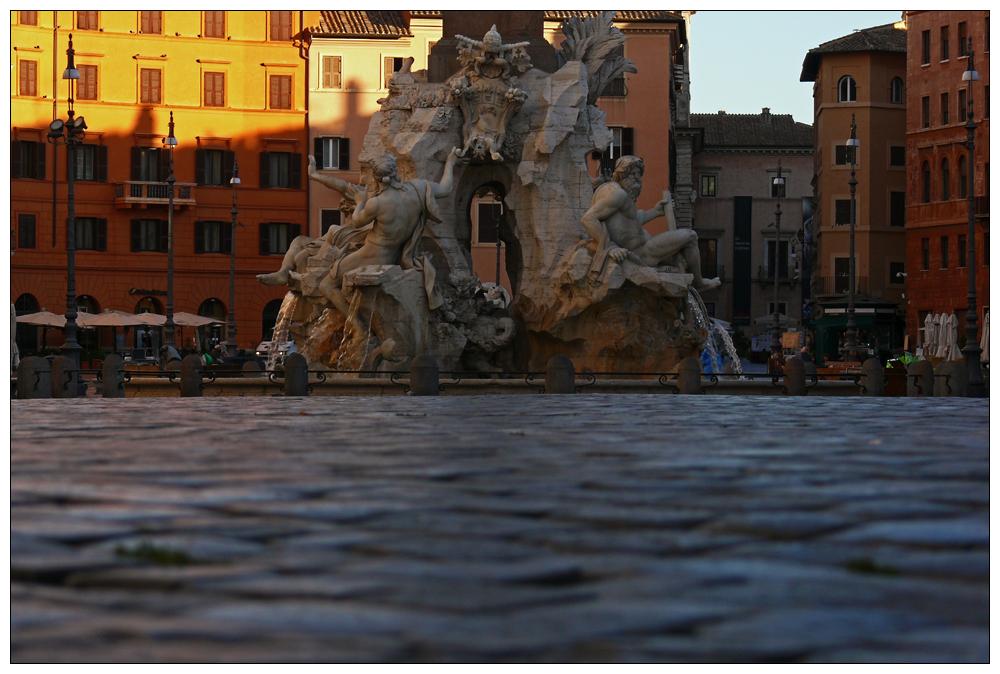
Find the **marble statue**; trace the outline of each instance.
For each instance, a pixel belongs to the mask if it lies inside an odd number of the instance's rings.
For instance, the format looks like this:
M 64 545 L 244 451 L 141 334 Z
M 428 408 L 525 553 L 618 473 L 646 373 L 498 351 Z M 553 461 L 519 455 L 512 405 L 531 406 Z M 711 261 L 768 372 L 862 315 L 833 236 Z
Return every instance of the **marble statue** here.
M 693 285 L 696 290 L 708 290 L 721 286 L 720 279 L 704 279 L 701 274 L 697 232 L 691 229 L 677 229 L 672 200 L 669 193 L 650 210 L 646 212 L 636 209 L 636 202 L 641 191 L 644 166 L 642 159 L 627 154 L 617 160 L 611 181 L 603 183 L 596 189 L 591 206 L 580 223 L 599 245 L 598 256 L 606 255 L 619 264 L 631 256 L 651 268 L 673 262 L 675 255 L 681 253 L 687 272 L 693 274 Z M 661 215 L 667 219 L 668 230 L 652 237 L 643 226 Z

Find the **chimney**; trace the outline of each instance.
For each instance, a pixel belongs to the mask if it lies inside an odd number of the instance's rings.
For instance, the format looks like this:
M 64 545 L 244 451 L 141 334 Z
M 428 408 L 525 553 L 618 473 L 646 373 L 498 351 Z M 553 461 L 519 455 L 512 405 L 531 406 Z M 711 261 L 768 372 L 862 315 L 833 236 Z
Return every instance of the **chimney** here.
M 770 125 L 771 121 L 770 108 L 764 107 L 761 114 L 761 121 L 763 125 Z
M 726 113 L 726 111 L 722 109 L 719 109 L 718 114 L 721 115 L 725 115 Z

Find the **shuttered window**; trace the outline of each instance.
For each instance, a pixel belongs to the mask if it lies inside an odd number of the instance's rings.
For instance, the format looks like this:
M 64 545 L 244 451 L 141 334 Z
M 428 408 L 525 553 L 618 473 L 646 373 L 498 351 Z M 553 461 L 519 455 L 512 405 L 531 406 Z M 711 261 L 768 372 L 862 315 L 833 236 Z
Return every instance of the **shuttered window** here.
M 301 153 L 277 152 L 260 152 L 260 187 L 265 188 L 292 188 L 297 189 L 301 188 L 301 173 L 302 157 Z
M 131 251 L 136 252 L 155 252 L 166 253 L 168 248 L 168 221 L 156 219 L 132 219 L 131 224 Z
M 107 251 L 107 218 L 75 217 L 74 221 L 75 225 L 75 250 L 79 250 Z
M 77 100 L 97 100 L 98 96 L 98 70 L 97 66 L 91 65 L 79 65 L 78 70 L 80 74 L 80 78 L 77 83 Z
M 205 24 L 203 36 L 207 37 L 222 38 L 226 37 L 225 25 L 226 15 L 226 11 L 204 11 L 205 20 Z
M 634 129 L 630 127 L 610 127 L 612 134 L 612 142 L 608 149 L 602 153 L 594 152 L 593 157 L 600 161 L 600 172 L 610 177 L 613 172 L 615 164 L 620 157 L 633 154 L 634 150 Z
M 162 71 L 158 69 L 144 69 L 140 69 L 140 102 L 147 104 L 160 104 L 162 100 L 161 81 L 162 83 Z
M 37 96 L 37 61 L 32 61 L 22 60 L 19 65 L 20 79 L 19 94 L 23 96 Z
M 195 254 L 230 254 L 232 243 L 232 223 L 220 221 L 196 221 L 195 226 Z
M 98 30 L 98 11 L 77 11 L 77 28 L 81 30 Z
M 37 25 L 37 11 L 19 11 L 19 21 L 21 25 Z
M 144 34 L 162 34 L 162 11 L 140 11 L 140 32 Z
M 322 88 L 327 89 L 342 89 L 342 65 L 341 56 L 322 56 Z
M 46 176 L 46 143 L 42 143 L 30 141 L 13 141 L 11 145 L 11 178 L 22 178 L 44 180 Z
M 207 107 L 225 107 L 225 73 L 213 72 L 206 72 L 204 75 L 204 105 Z
M 33 214 L 19 214 L 18 219 L 17 248 L 22 249 L 32 249 L 36 248 L 36 216 Z
M 292 39 L 292 11 L 270 11 L 270 39 L 273 41 L 284 41 Z
M 388 88 L 390 79 L 394 74 L 402 69 L 404 59 L 401 57 L 384 57 L 384 83 L 383 88 Z
M 235 153 L 233 151 L 217 149 L 198 149 L 196 153 L 195 176 L 197 185 L 228 186 L 234 172 Z
M 301 226 L 296 223 L 260 223 L 260 255 L 284 255 L 290 244 L 301 232 Z
M 314 151 L 313 155 L 319 169 L 328 169 L 347 170 L 349 166 L 349 139 L 341 137 L 316 137 L 314 141 Z
M 292 77 L 287 75 L 272 75 L 269 77 L 270 99 L 270 109 L 285 109 L 289 110 L 292 108 L 291 101 L 291 97 Z

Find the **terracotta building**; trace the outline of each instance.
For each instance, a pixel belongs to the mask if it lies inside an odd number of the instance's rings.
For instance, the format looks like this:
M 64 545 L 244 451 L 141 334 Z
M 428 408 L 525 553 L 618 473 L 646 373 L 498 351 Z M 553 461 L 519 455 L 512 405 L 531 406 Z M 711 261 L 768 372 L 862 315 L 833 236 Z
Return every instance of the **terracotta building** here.
M 802 289 L 808 285 L 809 269 L 804 267 L 805 222 L 811 214 L 813 157 L 812 126 L 794 121 L 791 115 L 772 114 L 766 107 L 760 114 L 690 114 L 690 127 L 682 132 L 693 138 L 693 173 L 697 190 L 692 222 L 699 235 L 703 276 L 719 276 L 724 282 L 719 289 L 705 292 L 703 298 L 711 314 L 740 328 L 768 353 L 774 301 L 775 270 L 779 284 L 779 313 L 789 318 L 781 326 L 797 330 L 802 317 Z M 780 235 L 776 243 L 775 214 L 778 203 L 781 207 Z M 779 161 L 785 183 L 783 188 L 774 185 Z
M 76 114 L 85 118 L 88 130 L 76 166 L 76 286 L 81 308 L 94 313 L 110 309 L 164 313 L 167 282 L 167 180 L 170 154 L 164 144 L 172 111 L 179 143 L 173 153 L 176 194 L 174 216 L 174 310 L 225 318 L 228 314 L 230 246 L 236 247 L 236 337 L 240 348 L 253 348 L 270 330 L 284 289 L 264 287 L 254 275 L 276 269 L 289 239 L 308 224 L 307 195 L 303 182 L 307 148 L 305 83 L 307 72 L 299 12 L 283 11 L 11 11 L 12 64 L 11 117 L 12 167 L 11 214 L 16 243 L 12 259 L 11 296 L 21 313 L 44 308 L 60 314 L 66 310 L 66 149 L 45 142 L 50 121 L 67 116 L 67 80 L 61 79 L 71 32 L 80 76 L 76 92 Z M 241 182 L 237 196 L 241 227 L 231 231 L 232 171 L 238 161 Z M 86 349 L 99 347 L 91 330 L 80 335 Z
M 976 286 L 980 330 L 989 305 L 989 12 L 985 11 L 906 12 L 909 34 L 907 58 L 907 114 L 906 159 L 908 178 L 906 208 L 906 255 L 907 335 L 922 344 L 923 320 L 927 314 L 955 313 L 959 321 L 960 342 L 965 340 L 969 263 L 976 264 Z M 968 66 L 968 51 L 974 51 L 974 65 L 981 79 L 972 85 L 973 119 L 976 124 L 973 181 L 976 226 L 975 261 L 968 260 L 968 197 L 970 186 L 966 128 L 969 88 L 961 77 Z
M 906 250 L 906 201 L 907 31 L 902 21 L 853 32 L 810 50 L 804 59 L 800 81 L 813 82 L 815 151 L 814 186 L 815 208 L 812 224 L 817 246 L 811 296 L 819 303 L 814 320 L 819 349 L 826 358 L 838 357 L 838 343 L 848 320 L 843 307 L 850 284 L 849 267 L 851 153 L 847 145 L 853 116 L 860 145 L 854 159 L 856 187 L 856 240 L 855 244 L 856 312 L 859 345 L 884 354 L 903 343 L 902 317 Z

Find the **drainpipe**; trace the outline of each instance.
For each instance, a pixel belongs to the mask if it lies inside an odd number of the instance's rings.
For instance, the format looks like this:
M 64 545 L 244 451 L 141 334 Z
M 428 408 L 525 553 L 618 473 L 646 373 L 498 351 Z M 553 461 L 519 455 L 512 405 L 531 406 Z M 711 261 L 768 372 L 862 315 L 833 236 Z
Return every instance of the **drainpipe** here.
M 305 60 L 306 74 L 304 79 L 305 89 L 304 95 L 306 144 L 305 153 L 308 157 L 311 149 L 309 105 L 310 79 L 311 75 L 310 71 L 309 48 L 306 43 L 306 27 L 304 21 L 304 11 L 300 10 L 300 58 Z M 311 181 L 307 174 L 304 179 L 307 203 L 307 220 L 306 227 L 309 237 L 313 236 L 311 225 Z M 317 236 L 319 232 L 317 228 Z
M 58 118 L 58 85 L 59 81 L 58 64 L 58 10 L 53 10 L 53 17 L 53 86 L 52 117 L 53 121 Z M 56 245 L 57 198 L 58 154 L 58 145 L 51 143 L 53 150 L 53 183 L 52 206 L 52 245 L 54 249 Z

